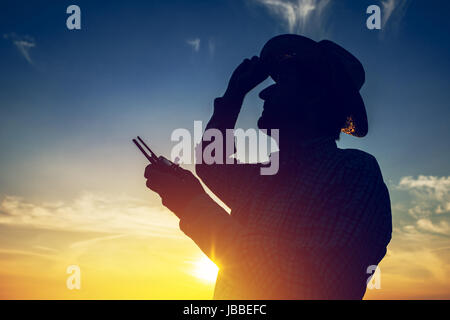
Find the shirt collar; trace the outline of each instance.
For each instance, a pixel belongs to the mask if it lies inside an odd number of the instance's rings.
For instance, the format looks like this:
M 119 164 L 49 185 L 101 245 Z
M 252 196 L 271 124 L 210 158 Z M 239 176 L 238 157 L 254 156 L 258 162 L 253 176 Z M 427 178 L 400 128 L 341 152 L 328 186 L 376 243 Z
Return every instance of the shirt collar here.
M 306 160 L 312 160 L 320 158 L 325 153 L 331 152 L 337 148 L 336 142 L 333 137 L 318 137 L 320 138 L 315 138 L 296 142 L 290 147 L 286 149 L 280 148 L 279 153 L 280 159 L 280 163 L 285 164 L 289 164 L 302 162 Z

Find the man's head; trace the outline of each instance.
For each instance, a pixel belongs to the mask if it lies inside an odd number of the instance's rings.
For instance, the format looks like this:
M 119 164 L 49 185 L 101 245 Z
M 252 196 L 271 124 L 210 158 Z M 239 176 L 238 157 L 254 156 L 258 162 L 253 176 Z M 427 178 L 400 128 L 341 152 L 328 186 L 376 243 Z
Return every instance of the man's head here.
M 260 98 L 264 100 L 264 109 L 257 125 L 262 129 L 278 128 L 292 136 L 332 136 L 337 139 L 342 128 L 347 133 L 363 137 L 367 132 L 367 121 L 364 105 L 358 91 L 364 82 L 364 70 L 358 60 L 344 49 L 329 41 L 322 41 L 318 43 L 310 39 L 296 35 L 281 35 L 269 40 L 261 51 L 260 57 L 263 65 L 276 83 L 260 92 Z

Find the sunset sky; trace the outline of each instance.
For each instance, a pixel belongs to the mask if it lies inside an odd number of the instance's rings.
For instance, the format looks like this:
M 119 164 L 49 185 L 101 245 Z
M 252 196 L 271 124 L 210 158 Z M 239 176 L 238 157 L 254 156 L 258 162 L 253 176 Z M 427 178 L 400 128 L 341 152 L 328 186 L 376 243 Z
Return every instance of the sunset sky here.
M 309 36 L 316 40 L 329 39 L 341 44 L 360 59 L 366 69 L 366 82 L 361 92 L 366 104 L 369 120 L 369 134 L 363 140 L 343 135 L 337 146 L 344 148 L 357 148 L 373 154 L 378 160 L 391 196 L 394 232 L 387 254 L 381 264 L 381 290 L 367 290 L 366 299 L 450 299 L 450 58 L 450 21 L 445 13 L 450 12 L 450 1 L 386 0 L 335 0 L 111 1 L 37 1 L 7 0 L 0 4 L 0 299 L 97 299 L 114 298 L 137 299 L 211 299 L 214 288 L 214 269 L 199 249 L 178 228 L 178 219 L 162 206 L 158 196 L 146 189 L 143 175 L 146 162 L 130 141 L 137 135 L 145 137 L 157 152 L 168 157 L 174 144 L 169 137 L 176 127 L 192 130 L 195 119 L 207 122 L 211 114 L 213 99 L 223 94 L 232 71 L 245 58 L 258 54 L 266 41 L 277 34 L 292 32 Z M 241 128 L 255 127 L 263 104 L 257 94 L 272 81 L 268 79 L 251 93 L 245 101 L 238 123 Z M 367 7 L 373 3 L 382 7 L 382 31 L 366 29 Z M 65 9 L 73 3 L 81 7 L 81 30 L 67 30 Z M 81 270 L 81 290 L 68 290 L 66 267 L 77 264 Z

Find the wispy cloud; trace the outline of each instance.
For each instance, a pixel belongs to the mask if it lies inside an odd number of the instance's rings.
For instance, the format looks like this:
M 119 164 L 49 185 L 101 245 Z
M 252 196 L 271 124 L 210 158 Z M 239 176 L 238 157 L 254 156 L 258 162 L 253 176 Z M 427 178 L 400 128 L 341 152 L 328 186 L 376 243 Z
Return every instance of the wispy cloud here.
M 71 244 L 70 247 L 71 248 L 82 248 L 92 246 L 90 245 L 95 244 L 102 241 L 106 241 L 110 240 L 119 239 L 125 237 L 126 235 L 121 234 L 119 235 L 115 235 L 100 237 L 93 238 L 88 240 L 79 241 Z
M 382 24 L 383 28 L 386 26 L 389 21 L 393 20 L 394 16 L 396 19 L 396 23 L 398 23 L 403 17 L 405 13 L 408 4 L 408 0 L 383 0 L 382 2 L 381 0 L 382 8 Z
M 31 37 L 26 35 L 24 36 L 20 36 L 14 33 L 10 33 L 8 34 L 4 34 L 3 37 L 12 41 L 12 42 L 16 47 L 22 56 L 26 59 L 28 63 L 33 64 L 33 60 L 31 59 L 30 50 L 32 48 L 36 46 L 36 44 L 35 40 Z
M 325 29 L 325 13 L 330 6 L 331 0 L 298 0 L 294 1 L 282 0 L 252 0 L 266 7 L 270 13 L 279 18 L 286 27 L 290 33 L 315 34 L 322 33 Z
M 191 48 L 195 53 L 199 53 L 201 52 L 203 57 L 206 53 L 211 58 L 213 58 L 215 54 L 216 50 L 216 43 L 215 39 L 211 37 L 211 38 L 207 39 L 193 38 L 186 40 L 186 44 L 191 47 Z
M 215 52 L 216 45 L 214 40 L 213 39 L 209 39 L 208 43 L 208 47 L 209 53 L 211 57 L 214 56 Z
M 197 52 L 200 50 L 200 46 L 201 40 L 198 38 L 193 38 L 195 39 L 190 39 L 186 40 L 186 43 L 191 46 L 194 51 Z
M 86 193 L 68 203 L 62 202 L 40 203 L 32 202 L 18 197 L 6 196 L 0 202 L 0 224 L 16 226 L 23 226 L 59 230 L 82 231 L 135 235 L 177 238 L 182 237 L 182 233 L 179 231 L 176 217 L 160 207 L 151 207 L 139 200 L 125 196 L 117 198 L 90 193 Z

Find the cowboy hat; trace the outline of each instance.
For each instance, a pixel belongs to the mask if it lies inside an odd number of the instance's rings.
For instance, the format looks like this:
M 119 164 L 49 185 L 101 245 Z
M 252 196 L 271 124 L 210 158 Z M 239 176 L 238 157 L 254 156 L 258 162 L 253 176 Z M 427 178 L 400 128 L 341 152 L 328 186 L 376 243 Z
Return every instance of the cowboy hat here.
M 359 60 L 349 52 L 332 41 L 324 40 L 318 42 L 303 36 L 292 34 L 283 34 L 275 37 L 269 40 L 264 46 L 260 54 L 261 61 L 267 66 L 269 74 L 276 82 L 278 78 L 279 66 L 286 61 L 301 61 L 302 54 L 306 51 L 311 52 L 318 57 L 321 64 L 327 68 L 327 75 L 330 75 L 333 90 L 333 94 L 341 102 L 336 104 L 345 113 L 347 120 L 342 130 L 342 132 L 358 137 L 364 137 L 368 131 L 368 124 L 366 111 L 364 102 L 359 92 L 365 81 L 365 72 L 363 67 Z

